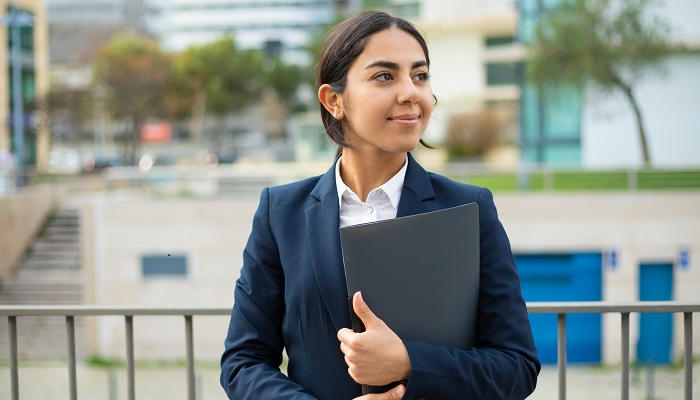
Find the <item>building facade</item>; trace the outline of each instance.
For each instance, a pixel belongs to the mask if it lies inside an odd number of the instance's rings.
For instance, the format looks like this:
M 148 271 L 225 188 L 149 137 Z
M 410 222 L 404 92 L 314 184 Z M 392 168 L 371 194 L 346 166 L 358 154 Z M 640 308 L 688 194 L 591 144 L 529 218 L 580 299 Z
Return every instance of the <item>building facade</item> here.
M 438 101 L 425 136 L 428 142 L 447 143 L 452 147 L 464 146 L 466 152 L 474 150 L 488 158 L 488 150 L 498 144 L 515 145 L 518 134 L 518 101 L 520 94 L 516 73 L 516 65 L 522 57 L 522 50 L 515 42 L 518 17 L 515 1 L 509 0 L 487 1 L 483 0 L 451 1 L 423 0 L 420 5 L 420 14 L 414 20 L 425 36 L 431 53 L 431 85 Z M 511 155 L 495 161 L 501 165 L 515 167 L 515 160 Z
M 308 66 L 311 62 L 305 48 L 311 41 L 312 35 L 320 33 L 326 25 L 333 22 L 338 11 L 347 9 L 352 6 L 352 1 L 322 0 L 181 0 L 174 1 L 150 0 L 147 4 L 147 29 L 160 39 L 163 48 L 169 51 L 180 51 L 191 45 L 197 45 L 213 41 L 223 36 L 233 37 L 241 48 L 253 48 L 262 49 L 267 55 L 280 56 L 284 61 Z
M 46 16 L 44 2 L 40 0 L 2 0 L 0 5 L 0 60 L 6 61 L 5 73 L 0 74 L 0 134 L 0 151 L 12 152 L 16 158 L 18 145 L 23 149 L 22 162 L 26 165 L 37 165 L 40 169 L 46 166 L 50 138 L 47 123 L 46 106 L 44 100 L 48 90 L 48 57 Z M 14 117 L 13 81 L 18 77 L 21 88 L 19 92 L 22 104 L 20 125 Z M 18 45 L 19 57 L 16 61 L 11 55 L 14 44 Z M 12 33 L 15 24 L 17 27 L 19 40 L 17 44 Z M 22 133 L 22 144 L 18 143 L 19 137 L 14 132 L 18 127 Z M 13 77 L 13 66 L 20 68 L 17 77 Z

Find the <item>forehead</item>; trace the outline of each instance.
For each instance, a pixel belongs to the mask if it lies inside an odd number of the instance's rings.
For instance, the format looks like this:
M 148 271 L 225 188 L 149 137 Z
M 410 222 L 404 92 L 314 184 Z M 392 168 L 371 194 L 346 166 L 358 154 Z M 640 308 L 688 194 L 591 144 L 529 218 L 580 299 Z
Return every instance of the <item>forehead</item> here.
M 355 65 L 363 69 L 368 64 L 377 61 L 388 61 L 397 63 L 401 66 L 403 64 L 412 64 L 417 61 L 425 61 L 425 55 L 421 46 L 417 40 L 410 34 L 398 28 L 389 28 L 370 35 L 364 49 L 357 59 Z

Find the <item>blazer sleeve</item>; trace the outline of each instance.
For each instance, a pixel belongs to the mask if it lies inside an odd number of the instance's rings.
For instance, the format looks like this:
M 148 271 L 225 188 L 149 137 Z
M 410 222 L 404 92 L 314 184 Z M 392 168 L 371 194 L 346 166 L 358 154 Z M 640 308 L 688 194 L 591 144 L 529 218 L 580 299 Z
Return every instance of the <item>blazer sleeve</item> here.
M 269 188 L 262 191 L 259 205 L 254 217 L 252 230 L 244 251 L 241 274 L 236 284 L 234 295 L 235 302 L 232 310 L 228 332 L 225 342 L 225 350 L 221 359 L 221 384 L 230 399 L 279 399 L 314 400 L 313 396 L 307 392 L 305 388 L 291 380 L 279 371 L 284 344 L 281 327 L 284 313 L 284 278 L 277 246 L 269 226 Z
M 476 343 L 473 348 L 465 350 L 410 341 L 405 341 L 412 367 L 404 399 L 523 399 L 533 392 L 540 368 L 525 305 L 521 295 L 519 279 L 507 236 L 498 218 L 492 195 L 488 189 L 483 189 L 479 195 L 480 239 L 480 283 Z

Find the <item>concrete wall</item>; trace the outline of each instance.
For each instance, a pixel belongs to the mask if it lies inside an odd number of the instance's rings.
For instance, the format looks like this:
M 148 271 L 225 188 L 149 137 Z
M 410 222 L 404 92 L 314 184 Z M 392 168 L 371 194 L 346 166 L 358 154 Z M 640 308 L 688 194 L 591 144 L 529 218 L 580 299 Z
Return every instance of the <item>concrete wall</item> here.
M 253 213 L 257 205 L 257 197 L 222 199 L 178 199 L 110 198 L 95 198 L 85 207 L 83 216 L 85 244 L 85 274 L 93 290 L 86 290 L 87 302 L 99 304 L 134 304 L 158 307 L 176 305 L 231 305 L 234 283 L 239 274 L 243 248 L 250 230 Z M 603 301 L 637 301 L 639 263 L 654 260 L 675 262 L 680 248 L 685 245 L 690 251 L 690 267 L 674 271 L 674 299 L 688 301 L 700 301 L 700 263 L 694 255 L 700 254 L 700 192 L 675 193 L 606 193 L 596 194 L 497 194 L 495 200 L 515 253 L 539 253 L 617 250 L 620 264 L 615 268 L 604 267 L 602 277 Z M 135 317 L 135 354 L 137 358 L 184 358 L 184 320 L 172 317 Z M 216 360 L 222 350 L 228 321 L 226 317 L 201 317 L 194 320 L 196 357 Z M 184 278 L 143 278 L 140 268 L 140 255 L 151 252 L 188 254 L 189 274 Z M 124 358 L 124 324 L 121 318 L 104 318 L 93 325 L 91 350 L 105 356 Z M 604 315 L 603 320 L 603 361 L 618 362 L 620 351 L 620 319 L 618 315 Z M 682 320 L 676 315 L 674 329 L 674 356 L 680 357 L 682 346 Z M 635 345 L 638 335 L 638 314 L 631 317 L 631 344 Z M 695 317 L 694 330 L 695 353 L 700 353 L 700 321 Z
M 0 278 L 10 273 L 42 226 L 47 216 L 54 206 L 56 200 L 53 189 L 49 186 L 43 185 L 28 188 L 16 194 L 0 198 Z
M 243 247 L 247 239 L 258 200 L 257 196 L 228 200 L 167 199 L 159 200 L 136 198 L 96 198 L 83 208 L 82 219 L 85 287 L 85 301 L 89 304 L 116 304 L 154 306 L 220 306 L 232 304 L 234 283 L 238 276 L 242 260 Z M 184 317 L 134 317 L 135 357 L 144 359 L 185 357 Z M 88 352 L 119 358 L 124 358 L 124 323 L 122 318 L 99 318 L 88 324 Z M 215 360 L 221 354 L 228 323 L 227 317 L 194 317 L 195 349 L 197 357 Z M 183 254 L 187 255 L 188 271 L 187 277 L 143 277 L 140 256 L 153 253 L 166 254 Z

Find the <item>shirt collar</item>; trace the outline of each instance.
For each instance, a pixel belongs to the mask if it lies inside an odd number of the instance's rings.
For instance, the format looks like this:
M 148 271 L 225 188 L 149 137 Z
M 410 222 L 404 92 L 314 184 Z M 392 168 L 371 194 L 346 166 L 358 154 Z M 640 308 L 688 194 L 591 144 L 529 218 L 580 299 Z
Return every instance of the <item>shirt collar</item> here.
M 395 210 L 398 209 L 398 203 L 399 203 L 407 169 L 408 161 L 408 156 L 406 159 L 401 169 L 391 178 L 386 182 L 378 187 L 382 189 L 387 195 L 391 203 Z M 335 167 L 335 179 L 339 205 L 342 206 L 342 198 L 343 194 L 346 190 L 351 193 L 354 193 L 343 181 L 340 175 L 339 166 L 341 157 L 340 156 L 336 162 Z

